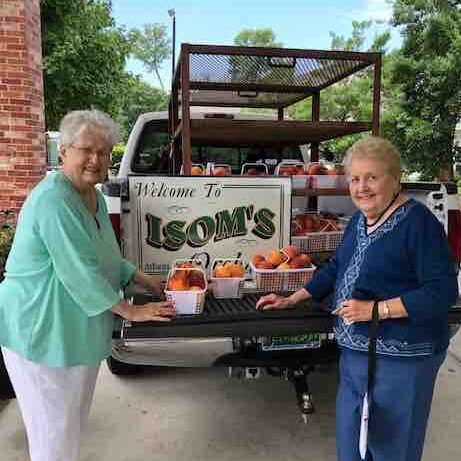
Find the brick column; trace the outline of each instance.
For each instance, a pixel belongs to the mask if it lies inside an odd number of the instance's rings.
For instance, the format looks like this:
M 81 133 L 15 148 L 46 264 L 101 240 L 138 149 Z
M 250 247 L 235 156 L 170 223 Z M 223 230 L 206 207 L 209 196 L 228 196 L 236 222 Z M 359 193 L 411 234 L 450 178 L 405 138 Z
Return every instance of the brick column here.
M 44 106 L 41 55 L 40 11 L 39 0 L 0 0 L 0 210 L 10 210 L 17 212 L 21 206 L 28 192 L 43 176 L 46 170 L 46 153 L 44 135 Z

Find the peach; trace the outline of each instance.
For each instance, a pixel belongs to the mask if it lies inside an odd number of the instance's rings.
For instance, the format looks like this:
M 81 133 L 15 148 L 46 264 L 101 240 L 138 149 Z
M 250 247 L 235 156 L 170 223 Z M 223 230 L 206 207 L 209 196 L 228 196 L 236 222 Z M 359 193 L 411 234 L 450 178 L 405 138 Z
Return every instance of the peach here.
M 286 270 L 291 269 L 291 268 L 290 264 L 285 262 L 286 263 L 282 263 L 275 269 L 280 270 Z
M 191 168 L 191 175 L 202 175 L 202 173 L 203 173 L 201 168 L 196 166 L 195 166 Z
M 214 272 L 214 276 L 217 278 L 227 278 L 231 277 L 231 269 L 229 265 L 219 265 L 215 267 Z
M 294 246 L 287 246 L 281 250 L 288 258 L 289 260 L 292 259 L 298 255 L 298 249 Z
M 183 280 L 186 281 L 189 275 L 189 270 L 187 269 L 180 269 L 174 271 L 172 277 L 174 279 Z
M 310 175 L 323 175 L 328 174 L 328 172 L 326 168 L 322 165 L 318 164 L 313 163 L 315 164 L 310 164 L 307 169 L 307 173 Z
M 271 250 L 268 254 L 266 258 L 266 261 L 270 263 L 273 267 L 277 267 L 278 266 L 283 262 L 286 257 L 284 259 L 284 255 L 281 254 L 280 251 L 276 250 Z
M 168 283 L 168 289 L 172 291 L 183 291 L 188 289 L 188 285 L 186 281 L 182 279 L 178 279 L 170 278 L 169 282 Z
M 300 254 L 294 258 L 293 259 L 290 263 L 291 268 L 297 268 L 295 269 L 309 267 L 311 264 L 311 260 L 309 256 L 304 254 Z
M 309 233 L 315 231 L 315 219 L 313 216 L 309 215 L 305 215 L 304 220 L 304 231 L 305 233 Z
M 251 263 L 256 267 L 257 264 L 261 262 L 265 261 L 265 257 L 259 254 L 256 254 L 251 257 Z
M 304 175 L 306 174 L 305 169 L 306 168 L 302 165 L 298 165 L 297 167 L 296 165 L 296 174 L 299 175 Z
M 213 169 L 213 175 L 222 176 L 224 176 L 230 174 L 229 169 L 225 167 L 217 167 Z
M 245 271 L 243 267 L 243 266 L 238 263 L 233 263 L 235 264 L 230 264 L 230 269 L 231 277 L 240 278 L 244 277 Z
M 262 261 L 258 263 L 254 266 L 258 269 L 273 269 L 274 267 L 270 262 L 266 261 Z
M 197 270 L 193 270 L 189 272 L 188 283 L 192 286 L 198 286 L 202 288 L 200 289 L 205 289 L 205 284 L 204 277 L 202 272 Z

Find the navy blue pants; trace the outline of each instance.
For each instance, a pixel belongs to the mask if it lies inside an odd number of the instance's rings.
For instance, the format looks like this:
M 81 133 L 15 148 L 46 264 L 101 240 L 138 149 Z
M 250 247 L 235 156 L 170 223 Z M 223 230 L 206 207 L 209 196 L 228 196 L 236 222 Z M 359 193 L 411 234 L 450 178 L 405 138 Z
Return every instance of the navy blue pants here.
M 446 352 L 432 356 L 409 358 L 377 356 L 375 384 L 372 393 L 372 402 L 369 421 L 367 461 L 420 461 L 423 449 L 426 427 L 431 405 L 434 385 L 438 371 L 446 356 Z M 360 461 L 359 446 L 360 419 L 363 396 L 366 390 L 368 359 L 366 353 L 342 349 L 340 359 L 340 381 L 337 395 L 336 416 L 336 436 L 338 461 Z

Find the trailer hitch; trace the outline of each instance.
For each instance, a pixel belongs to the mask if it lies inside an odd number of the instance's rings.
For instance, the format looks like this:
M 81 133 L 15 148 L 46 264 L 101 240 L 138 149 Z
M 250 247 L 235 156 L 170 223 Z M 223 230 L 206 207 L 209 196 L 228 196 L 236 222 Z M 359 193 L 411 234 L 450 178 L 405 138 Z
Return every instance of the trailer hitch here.
M 288 369 L 287 372 L 287 379 L 294 384 L 298 406 L 300 410 L 303 421 L 306 424 L 309 420 L 309 416 L 313 414 L 315 411 L 308 382 L 308 374 L 312 371 L 312 367 L 300 367 L 302 368 Z

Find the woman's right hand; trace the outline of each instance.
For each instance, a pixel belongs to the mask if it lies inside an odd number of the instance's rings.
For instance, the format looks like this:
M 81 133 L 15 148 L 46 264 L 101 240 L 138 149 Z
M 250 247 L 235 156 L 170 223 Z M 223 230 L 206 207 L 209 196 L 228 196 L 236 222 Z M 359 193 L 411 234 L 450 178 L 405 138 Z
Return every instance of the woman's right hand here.
M 256 309 L 258 310 L 283 309 L 292 308 L 295 304 L 291 298 L 278 295 L 274 294 L 270 294 L 261 297 L 256 304 Z

